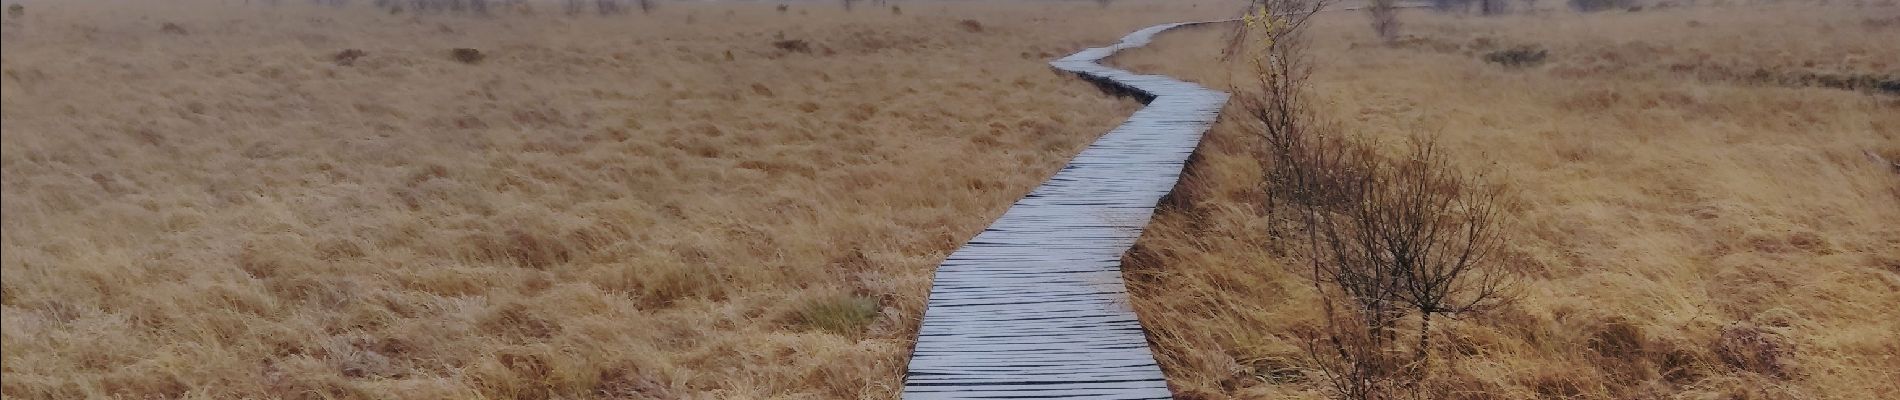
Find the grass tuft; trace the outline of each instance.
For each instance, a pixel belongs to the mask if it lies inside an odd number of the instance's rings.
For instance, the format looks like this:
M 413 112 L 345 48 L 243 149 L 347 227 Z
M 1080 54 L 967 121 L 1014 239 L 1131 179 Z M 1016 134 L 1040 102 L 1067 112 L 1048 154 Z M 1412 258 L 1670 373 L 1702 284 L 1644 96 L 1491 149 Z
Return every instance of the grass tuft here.
M 821 330 L 844 336 L 858 336 L 879 316 L 880 306 L 877 299 L 854 295 L 836 295 L 823 297 L 806 302 L 797 312 L 799 324 L 808 328 Z

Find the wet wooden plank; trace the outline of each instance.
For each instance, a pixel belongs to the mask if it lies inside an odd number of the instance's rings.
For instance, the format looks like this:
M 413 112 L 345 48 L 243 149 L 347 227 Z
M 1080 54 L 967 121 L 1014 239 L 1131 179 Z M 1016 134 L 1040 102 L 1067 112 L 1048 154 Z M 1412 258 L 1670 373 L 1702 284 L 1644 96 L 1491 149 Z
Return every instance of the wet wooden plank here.
M 1052 66 L 1146 100 L 1148 105 L 1079 154 L 1065 167 L 947 259 L 938 268 L 905 383 L 904 399 L 1044 398 L 1051 399 L 1164 399 L 1172 397 L 1128 300 L 1120 271 L 1120 258 L 1132 246 L 1162 197 L 1172 190 L 1185 163 L 1228 99 L 1228 94 L 1160 75 L 1142 75 L 1100 65 L 1099 61 L 1120 50 L 1146 45 L 1159 32 L 1196 23 L 1173 23 L 1134 31 L 1112 46 L 1088 49 L 1052 62 Z

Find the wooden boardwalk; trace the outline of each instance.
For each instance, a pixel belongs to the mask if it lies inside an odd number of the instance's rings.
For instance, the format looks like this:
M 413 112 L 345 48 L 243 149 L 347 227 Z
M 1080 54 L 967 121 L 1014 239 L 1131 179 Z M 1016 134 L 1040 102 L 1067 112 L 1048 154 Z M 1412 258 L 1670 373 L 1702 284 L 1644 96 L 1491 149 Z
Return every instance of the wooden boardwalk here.
M 1131 33 L 1113 46 L 1088 49 L 1050 63 L 1055 67 L 1146 100 L 1148 105 L 1072 159 L 1068 166 L 1013 206 L 991 226 L 946 259 L 937 270 L 903 392 L 904 399 L 1036 398 L 1041 399 L 1168 399 L 1171 395 L 1132 308 L 1120 273 L 1120 258 L 1134 243 L 1162 197 L 1172 190 L 1186 161 L 1227 100 L 1228 94 L 1164 76 L 1136 74 L 1100 65 L 1099 61 L 1122 49 L 1144 46 L 1159 32 L 1192 23 L 1158 25 Z

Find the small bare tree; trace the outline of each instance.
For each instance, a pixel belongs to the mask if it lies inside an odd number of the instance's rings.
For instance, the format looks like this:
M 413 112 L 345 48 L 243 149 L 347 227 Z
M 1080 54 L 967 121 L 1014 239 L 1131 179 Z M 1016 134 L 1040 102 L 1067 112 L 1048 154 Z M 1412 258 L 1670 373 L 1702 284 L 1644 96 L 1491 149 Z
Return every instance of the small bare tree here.
M 564 0 L 563 7 L 565 13 L 571 16 L 583 13 L 585 8 L 583 0 Z
M 1503 190 L 1463 171 L 1428 137 L 1414 137 L 1404 153 L 1392 158 L 1314 115 L 1305 94 L 1308 73 L 1301 30 L 1306 20 L 1323 6 L 1288 0 L 1255 0 L 1242 28 L 1235 35 L 1226 55 L 1245 54 L 1250 76 L 1232 91 L 1261 136 L 1267 193 L 1266 211 L 1278 236 L 1279 221 L 1292 220 L 1304 235 L 1312 285 L 1321 295 L 1324 326 L 1307 334 L 1309 354 L 1334 398 L 1365 400 L 1397 399 L 1408 390 L 1415 394 L 1428 373 L 1433 318 L 1477 312 L 1505 301 L 1510 274 L 1492 261 L 1503 245 L 1500 227 Z M 1401 339 L 1401 330 L 1417 315 L 1417 342 Z
M 1509 204 L 1503 187 L 1488 183 L 1457 168 L 1435 139 L 1414 136 L 1408 155 L 1397 160 L 1388 173 L 1388 182 L 1368 197 L 1370 203 L 1384 203 L 1379 218 L 1385 219 L 1381 239 L 1403 286 L 1401 296 L 1420 316 L 1416 358 L 1422 368 L 1429 359 L 1429 341 L 1432 317 L 1436 315 L 1457 316 L 1487 309 L 1510 299 L 1508 291 L 1515 276 L 1494 260 L 1505 244 L 1501 231 L 1502 209 Z
M 596 0 L 596 10 L 599 15 L 614 15 L 622 13 L 623 9 L 618 0 Z
M 1314 210 L 1313 240 L 1316 259 L 1316 275 L 1349 295 L 1360 309 L 1372 312 L 1392 312 L 1385 301 L 1395 301 L 1420 317 L 1413 366 L 1422 371 L 1429 359 L 1430 330 L 1433 316 L 1455 316 L 1486 309 L 1506 300 L 1511 275 L 1491 259 L 1504 246 L 1499 226 L 1504 198 L 1503 189 L 1460 171 L 1432 138 L 1413 137 L 1406 153 L 1397 158 L 1366 158 L 1348 165 L 1362 172 L 1332 183 L 1348 185 L 1358 200 L 1330 210 Z M 1360 318 L 1386 325 L 1373 327 L 1388 330 L 1397 319 L 1379 319 L 1379 314 Z
M 1315 120 L 1307 106 L 1304 83 L 1310 72 L 1303 55 L 1307 42 L 1303 35 L 1303 24 L 1325 4 L 1319 3 L 1309 5 L 1287 0 L 1255 0 L 1239 28 L 1233 34 L 1223 57 L 1245 56 L 1249 68 L 1247 80 L 1235 79 L 1236 82 L 1247 82 L 1249 87 L 1237 87 L 1232 91 L 1239 94 L 1238 102 L 1248 115 L 1260 122 L 1260 137 L 1266 145 L 1266 169 L 1268 173 L 1268 190 L 1282 196 L 1269 196 L 1264 210 L 1271 217 L 1288 201 L 1298 204 L 1329 202 L 1328 186 L 1318 183 L 1310 172 L 1312 163 L 1329 161 L 1307 157 L 1316 154 L 1309 146 L 1316 143 L 1306 133 Z
M 854 6 L 859 0 L 841 0 L 841 3 L 844 10 L 849 11 L 853 10 Z
M 643 14 L 651 14 L 656 7 L 654 0 L 637 0 L 637 5 Z

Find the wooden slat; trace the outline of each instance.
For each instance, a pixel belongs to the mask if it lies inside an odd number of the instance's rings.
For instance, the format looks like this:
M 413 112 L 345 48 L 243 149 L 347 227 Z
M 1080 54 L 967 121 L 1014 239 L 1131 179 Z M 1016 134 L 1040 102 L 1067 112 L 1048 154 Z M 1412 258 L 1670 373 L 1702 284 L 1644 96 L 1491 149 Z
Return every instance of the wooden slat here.
M 1228 94 L 1160 75 L 1142 75 L 1100 65 L 1099 61 L 1123 49 L 1145 46 L 1156 33 L 1193 23 L 1172 23 L 1141 29 L 1108 47 L 1092 48 L 1052 62 L 1051 66 L 1147 100 L 1148 105 L 1072 159 L 1068 165 L 939 265 L 902 395 L 911 400 L 997 398 L 1097 399 L 1165 399 L 1171 396 L 1141 327 L 1129 305 L 1118 262 L 1149 221 L 1159 200 L 1173 188 L 1186 161 L 1227 100 Z

